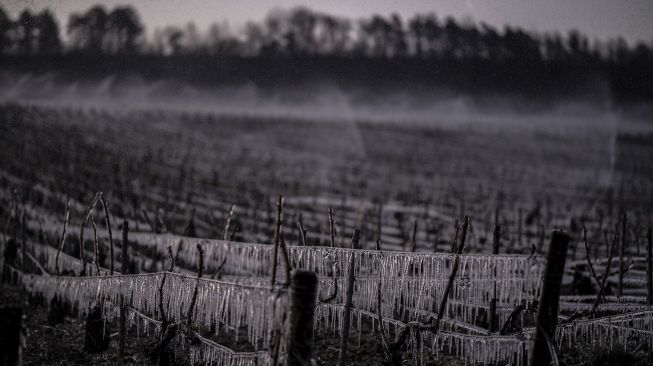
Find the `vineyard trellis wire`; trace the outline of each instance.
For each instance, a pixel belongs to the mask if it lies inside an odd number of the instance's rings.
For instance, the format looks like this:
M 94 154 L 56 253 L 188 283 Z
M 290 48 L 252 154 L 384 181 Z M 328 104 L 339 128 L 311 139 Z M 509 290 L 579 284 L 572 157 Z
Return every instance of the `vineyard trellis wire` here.
M 430 315 L 420 297 L 426 297 L 421 290 L 440 292 L 449 269 L 452 256 L 448 254 L 428 254 L 389 252 L 318 247 L 289 247 L 290 260 L 295 266 L 313 269 L 320 274 L 320 292 L 331 293 L 334 284 L 338 289 L 332 304 L 319 304 L 316 309 L 316 330 L 324 329 L 329 324 L 332 331 L 341 331 L 343 283 L 348 271 L 338 264 L 355 257 L 356 290 L 358 301 L 352 311 L 353 323 L 360 329 L 361 319 L 367 317 L 374 325 L 374 301 L 363 302 L 375 296 L 368 296 L 377 290 L 380 276 L 385 290 L 383 305 L 400 297 L 408 312 L 416 316 L 419 311 L 426 317 Z M 535 256 L 506 255 L 502 256 L 462 255 L 461 276 L 457 276 L 451 309 L 460 306 L 464 309 L 467 302 L 475 303 L 478 308 L 492 295 L 488 283 L 505 280 L 505 291 L 499 286 L 499 300 L 505 292 L 505 307 L 510 306 L 510 299 L 522 295 L 524 300 L 536 298 L 538 293 L 537 279 L 543 260 Z M 431 339 L 428 334 L 411 334 L 407 346 L 420 357 L 424 357 L 415 347 L 427 348 L 432 355 L 444 352 L 452 353 L 471 362 L 484 362 L 509 361 L 519 364 L 529 350 L 531 330 L 525 329 L 520 336 L 487 335 L 471 325 L 473 317 L 463 315 L 457 310 L 451 310 L 455 317 L 443 320 L 444 329 Z M 235 270 L 222 281 L 200 280 L 199 294 L 198 309 L 202 308 L 195 321 L 210 323 L 212 310 L 201 304 L 214 301 L 209 294 L 211 288 L 223 286 L 233 288 L 261 288 L 269 295 L 272 288 L 263 286 L 267 281 L 265 268 L 271 258 L 269 245 L 236 243 L 224 241 L 188 238 L 184 238 L 178 252 L 181 259 L 193 257 L 195 244 L 205 245 L 213 263 L 235 263 L 231 268 L 250 268 L 250 272 Z M 576 321 L 558 326 L 558 342 L 571 339 L 571 335 L 580 332 L 586 337 L 590 334 L 613 335 L 607 345 L 624 345 L 629 335 L 651 339 L 650 330 L 610 324 L 600 320 L 585 322 Z M 60 284 L 65 293 L 75 293 L 83 299 L 93 299 L 93 289 L 103 295 L 101 288 L 110 288 L 116 279 L 110 276 L 62 278 L 67 284 Z M 166 244 L 178 245 L 182 238 L 169 234 L 132 233 L 131 240 L 145 246 L 164 248 Z M 177 292 L 181 304 L 191 290 L 195 278 L 186 275 L 167 273 L 171 276 L 170 286 L 184 289 Z M 39 258 L 46 258 L 46 268 L 51 269 L 53 249 L 33 242 L 28 248 L 40 254 Z M 135 297 L 137 305 L 140 298 L 147 299 L 138 310 L 156 314 L 156 294 L 146 294 Z M 593 297 L 569 296 L 562 299 L 564 304 L 582 306 Z M 46 287 L 47 280 L 33 275 L 22 279 L 33 288 Z M 388 317 L 393 315 L 391 310 L 384 310 L 384 320 L 398 329 L 408 324 Z M 76 272 L 80 269 L 78 259 L 62 253 L 63 263 L 70 261 L 69 268 Z M 207 340 L 202 347 L 208 347 L 206 353 L 225 358 L 229 351 L 211 350 L 212 341 Z M 161 273 L 113 277 L 152 278 L 150 284 L 158 283 Z M 474 274 L 491 272 L 500 267 L 503 273 L 495 278 L 484 278 Z M 626 306 L 630 298 L 614 298 L 607 296 L 607 300 Z M 119 298 L 121 294 L 132 296 L 121 289 L 106 299 Z M 143 288 L 142 279 L 134 280 L 135 288 Z M 523 289 L 517 292 L 510 292 L 516 287 Z M 524 284 L 535 290 L 528 292 Z M 583 325 L 587 330 L 576 330 Z M 464 293 L 474 295 L 465 298 Z M 605 302 L 602 307 L 611 305 Z

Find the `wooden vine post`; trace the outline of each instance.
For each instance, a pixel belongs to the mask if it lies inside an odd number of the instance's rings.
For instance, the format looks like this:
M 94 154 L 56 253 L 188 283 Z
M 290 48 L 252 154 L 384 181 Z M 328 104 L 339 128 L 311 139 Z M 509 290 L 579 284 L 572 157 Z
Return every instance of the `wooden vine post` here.
M 318 279 L 315 273 L 310 271 L 296 270 L 292 276 L 291 288 L 290 292 L 291 304 L 289 323 L 290 327 L 287 348 L 286 366 L 303 366 L 311 364 L 313 336 L 313 325 L 316 302 Z
M 624 263 L 624 256 L 626 244 L 626 237 L 627 217 L 625 212 L 622 212 L 621 217 L 621 231 L 620 235 L 619 256 L 619 264 L 618 281 L 617 296 L 620 297 L 623 295 L 623 280 L 625 272 Z
M 121 294 L 120 303 L 119 335 L 119 354 L 121 358 L 124 356 L 125 347 L 126 329 L 126 307 L 125 300 Z M 128 235 L 129 225 L 128 221 L 124 221 L 122 225 L 122 237 L 121 260 L 121 272 L 124 276 L 129 273 L 128 266 Z
M 563 277 L 568 245 L 571 237 L 563 231 L 554 230 L 547 257 L 543 287 L 541 294 L 537 313 L 535 341 L 529 362 L 529 366 L 545 365 L 549 365 L 552 357 L 549 345 L 553 342 L 557 325 L 560 291 Z
M 647 246 L 646 244 L 647 252 L 646 262 L 647 296 L 647 305 L 653 305 L 653 237 L 652 228 L 649 226 L 647 229 Z
M 0 329 L 3 329 L 0 333 L 0 364 L 5 365 L 22 365 L 22 357 L 24 340 L 23 323 L 23 310 L 21 306 L 16 304 L 8 304 L 0 306 Z
M 352 303 L 353 297 L 355 277 L 354 273 L 355 267 L 355 259 L 356 257 L 354 251 L 352 253 L 348 269 L 347 286 L 343 322 L 343 326 L 341 330 L 341 336 L 340 351 L 337 366 L 344 366 L 346 361 L 347 348 L 349 339 L 349 333 Z M 358 245 L 360 233 L 359 229 L 354 229 L 352 241 L 352 249 L 358 249 Z

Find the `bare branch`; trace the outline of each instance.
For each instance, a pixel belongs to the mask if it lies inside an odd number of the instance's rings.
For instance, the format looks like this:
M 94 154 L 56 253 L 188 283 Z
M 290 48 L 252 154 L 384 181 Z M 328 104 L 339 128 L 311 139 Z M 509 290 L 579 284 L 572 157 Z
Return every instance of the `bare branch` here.
M 80 254 L 79 252 L 81 263 L 82 261 L 82 265 L 81 276 L 85 275 L 86 267 L 86 263 L 84 255 L 84 228 L 90 217 L 92 215 L 93 209 L 97 203 L 98 199 L 97 193 L 89 206 L 86 214 L 81 224 L 80 229 Z
M 446 287 L 441 300 L 437 316 L 432 332 L 437 335 L 441 322 L 444 317 L 444 314 L 449 295 L 453 287 L 453 284 L 457 274 L 459 268 L 460 260 L 460 256 L 464 250 L 466 233 L 470 224 L 470 220 L 469 216 L 465 216 L 464 219 L 461 237 L 461 241 L 459 245 L 455 254 L 454 262 L 452 270 Z
M 227 261 L 227 257 L 225 255 L 225 257 L 220 264 L 217 269 L 215 273 L 212 278 L 215 279 L 221 279 L 223 274 L 223 269 Z
M 302 244 L 304 246 L 308 246 L 307 241 L 306 231 L 301 222 L 302 221 L 297 221 L 297 225 L 299 230 L 300 235 Z
M 168 245 L 167 250 L 169 257 L 169 267 L 168 271 L 173 273 L 176 261 L 176 257 L 174 256 L 173 255 L 172 250 L 172 246 L 170 245 Z M 180 240 L 180 244 L 181 246 L 181 242 Z
M 389 350 L 390 342 L 388 337 L 386 334 L 383 323 L 383 319 L 381 313 L 381 305 L 382 301 L 381 290 L 381 279 L 379 279 L 377 287 L 377 300 L 376 307 L 378 326 L 375 330 L 381 335 L 383 348 L 385 353 Z M 386 353 L 386 357 L 388 356 Z
M 330 237 L 331 243 L 330 241 L 331 247 L 335 247 L 335 229 L 334 216 L 332 208 L 329 208 L 329 212 L 328 215 L 329 219 Z
M 97 272 L 97 275 L 100 275 L 99 254 L 99 244 L 97 234 L 97 229 L 94 218 L 91 215 L 90 220 L 93 229 L 94 249 L 94 260 Z
M 333 261 L 332 267 L 333 290 L 331 294 L 326 298 L 322 299 L 321 297 L 320 302 L 322 303 L 327 303 L 335 299 L 337 295 L 338 291 L 337 281 L 336 272 L 336 263 L 337 262 Z
M 59 264 L 59 259 L 65 243 L 65 238 L 69 219 L 70 211 L 70 202 L 69 200 L 66 204 L 66 208 L 64 216 L 63 230 L 55 259 L 55 268 L 57 275 L 60 275 Z
M 230 225 L 232 216 L 234 213 L 236 208 L 236 204 L 232 204 L 229 211 L 225 224 L 223 234 L 223 240 L 228 240 L 228 236 L 229 230 Z
M 164 333 L 169 323 L 169 321 L 165 314 L 165 310 L 163 304 L 163 291 L 167 276 L 167 272 L 164 272 L 162 278 L 159 288 L 159 315 L 162 322 L 162 329 Z M 168 272 L 173 272 L 175 264 L 175 258 L 172 253 L 172 247 L 169 245 L 167 249 L 170 261 L 169 266 Z
M 195 207 L 191 208 L 191 213 L 189 219 L 182 235 L 188 237 L 194 237 L 196 236 L 195 229 L 194 219 L 196 212 Z
M 416 238 L 417 230 L 417 220 L 416 218 L 413 222 L 413 227 L 411 239 L 411 252 L 415 252 L 417 248 Z
M 594 267 L 590 258 L 590 249 L 589 245 L 587 241 L 587 231 L 585 227 L 583 227 L 583 235 L 585 250 L 586 260 L 592 276 L 596 283 L 599 289 L 601 287 L 601 283 L 595 271 Z
M 614 253 L 617 242 L 617 234 L 614 234 L 613 240 L 605 271 L 602 278 L 601 285 L 599 289 L 599 292 L 597 296 L 589 313 L 591 317 L 594 315 L 598 307 L 600 300 L 603 295 L 604 290 L 610 270 L 610 268 Z
M 282 258 L 284 259 L 286 279 L 285 284 L 284 284 L 286 287 L 290 285 L 292 268 L 290 262 L 288 253 L 288 249 L 286 245 L 285 241 L 282 237 L 281 240 Z
M 146 221 L 150 227 L 151 232 L 153 233 L 157 233 L 155 226 L 151 220 L 148 213 L 145 209 L 142 209 L 141 211 Z
M 382 203 L 379 203 L 379 207 L 377 219 L 377 231 L 376 250 L 379 251 L 381 250 L 381 235 L 382 217 L 382 213 L 383 207 Z
M 114 255 L 113 250 L 114 244 L 112 238 L 112 233 L 110 217 L 107 203 L 102 192 L 99 192 L 99 196 L 103 209 L 105 216 L 105 223 L 107 228 L 109 240 L 110 254 L 110 275 L 113 275 L 114 271 Z
M 520 304 L 515 307 L 509 316 L 504 323 L 499 333 L 501 335 L 505 335 L 511 332 L 512 330 L 512 325 L 517 317 L 526 309 L 525 305 Z

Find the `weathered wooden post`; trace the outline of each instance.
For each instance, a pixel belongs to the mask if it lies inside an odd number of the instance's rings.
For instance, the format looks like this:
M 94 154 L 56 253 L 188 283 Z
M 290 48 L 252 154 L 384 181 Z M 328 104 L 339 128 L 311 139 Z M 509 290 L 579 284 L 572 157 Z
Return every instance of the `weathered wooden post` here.
M 125 347 L 126 331 L 126 307 L 125 300 L 123 296 L 121 296 L 119 327 L 119 353 L 120 357 L 124 356 Z M 129 225 L 128 221 L 124 221 L 122 227 L 122 237 L 121 260 L 121 272 L 123 275 L 128 274 L 128 235 Z
M 653 235 L 651 225 L 647 229 L 647 242 L 646 249 L 647 247 L 646 267 L 647 271 L 646 275 L 647 283 L 647 302 L 648 306 L 653 305 Z M 648 355 L 648 361 L 653 363 L 653 350 L 649 346 Z
M 24 342 L 22 329 L 23 311 L 21 307 L 17 306 L 2 306 L 0 309 L 0 329 L 3 329 L 0 333 L 0 364 L 9 366 L 18 365 L 22 365 L 22 346 Z
M 349 337 L 350 320 L 355 278 L 354 272 L 355 268 L 355 253 L 352 252 L 348 270 L 348 278 L 346 295 L 344 311 L 343 326 L 341 330 L 341 336 L 340 351 L 337 365 L 344 366 L 346 361 L 346 356 Z M 358 249 L 358 244 L 360 233 L 359 229 L 354 229 L 352 241 L 352 249 Z
M 653 239 L 652 228 L 649 226 L 647 230 L 647 256 L 646 260 L 647 262 L 646 266 L 647 270 L 647 305 L 653 305 Z
M 496 305 L 497 301 L 496 296 L 496 285 L 495 283 L 494 288 L 493 298 L 491 299 L 489 313 L 489 320 L 488 324 L 489 332 L 491 333 L 496 331 L 496 326 L 495 322 L 496 316 Z M 500 235 L 501 229 L 500 225 L 496 224 L 494 229 L 493 242 L 493 246 L 492 255 L 499 255 L 500 239 Z M 495 276 L 496 274 L 496 268 L 495 270 Z
M 304 366 L 311 365 L 312 348 L 313 338 L 313 322 L 316 300 L 318 279 L 315 273 L 309 271 L 297 270 L 293 272 L 290 295 L 291 299 L 291 308 L 289 321 L 290 327 L 287 348 L 286 366 Z
M 547 258 L 544 281 L 537 313 L 536 334 L 533 350 L 530 356 L 529 366 L 549 365 L 552 358 L 549 350 L 548 343 L 553 341 L 557 324 L 560 291 L 563 277 L 567 251 L 570 238 L 568 234 L 563 231 L 556 230 L 553 232 Z

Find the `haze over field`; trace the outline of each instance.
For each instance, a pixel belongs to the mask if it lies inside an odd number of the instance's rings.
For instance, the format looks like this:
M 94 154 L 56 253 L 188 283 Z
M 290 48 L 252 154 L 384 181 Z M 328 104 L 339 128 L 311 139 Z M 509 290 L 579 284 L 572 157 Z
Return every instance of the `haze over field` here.
M 27 364 L 262 366 L 385 366 L 550 365 L 650 365 L 653 352 L 653 19 L 653 2 L 596 0 L 334 1 L 310 3 L 306 0 L 202 1 L 103 0 L 94 5 L 81 0 L 33 0 L 0 5 L 0 322 L 5 342 L 1 348 Z

